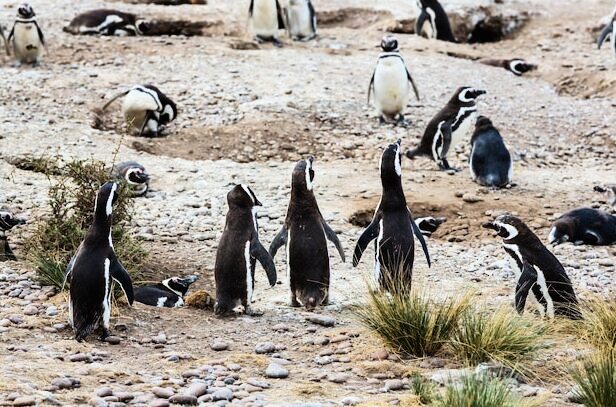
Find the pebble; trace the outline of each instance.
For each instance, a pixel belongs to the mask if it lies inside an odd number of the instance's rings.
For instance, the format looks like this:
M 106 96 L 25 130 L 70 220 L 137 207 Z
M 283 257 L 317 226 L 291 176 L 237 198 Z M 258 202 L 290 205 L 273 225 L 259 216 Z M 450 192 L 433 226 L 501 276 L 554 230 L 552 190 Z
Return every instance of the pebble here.
M 349 380 L 349 375 L 345 373 L 333 373 L 328 376 L 328 380 L 331 382 L 339 384 L 345 383 Z
M 171 404 L 190 405 L 197 405 L 198 401 L 197 397 L 190 395 L 175 395 L 168 399 Z
M 167 342 L 167 337 L 165 333 L 164 332 L 160 332 L 158 335 L 151 338 L 154 343 L 157 344 L 166 344 Z
M 49 306 L 46 310 L 46 315 L 49 316 L 54 316 L 58 315 L 59 311 L 58 311 L 57 307 L 53 306 Z
M 59 378 L 53 379 L 51 382 L 52 386 L 56 386 L 60 389 L 70 389 L 74 387 L 79 387 L 80 385 L 80 381 L 72 378 L 65 377 L 61 377 Z
M 388 380 L 385 382 L 385 386 L 384 386 L 386 391 L 395 391 L 402 390 L 404 386 L 404 382 L 402 380 L 394 379 L 392 380 Z
M 223 351 L 228 350 L 229 346 L 228 343 L 220 341 L 217 341 L 213 343 L 210 346 L 212 350 L 217 351 Z
M 169 401 L 165 399 L 159 398 L 160 399 L 155 399 L 150 402 L 149 406 L 152 407 L 169 407 L 170 405 Z
M 88 355 L 83 353 L 78 353 L 69 356 L 69 361 L 74 362 L 82 362 L 90 360 L 92 358 Z
M 34 397 L 30 396 L 22 396 L 15 399 L 14 398 L 12 405 L 15 406 L 31 406 L 36 404 L 36 400 Z
M 25 307 L 23 312 L 24 312 L 25 315 L 34 316 L 32 315 L 37 315 L 39 311 L 38 309 L 39 308 L 34 305 L 30 305 L 26 307 Z
M 191 383 L 191 384 L 185 392 L 185 394 L 191 395 L 197 397 L 197 398 L 207 393 L 208 388 L 207 384 L 205 382 L 197 381 L 196 381 Z
M 357 397 L 355 397 L 349 396 L 351 397 L 347 397 L 341 400 L 342 405 L 347 406 L 353 406 L 358 405 L 361 401 L 361 399 Z
M 276 351 L 276 347 L 273 343 L 269 342 L 264 342 L 266 343 L 260 343 L 256 345 L 255 349 L 255 353 L 260 354 L 267 354 L 272 353 Z
M 175 393 L 173 389 L 168 387 L 165 388 L 161 387 L 155 387 L 152 389 L 152 393 L 157 397 L 163 399 L 168 399 L 174 395 Z
M 216 401 L 224 400 L 231 401 L 233 398 L 233 391 L 227 388 L 223 388 L 216 391 L 212 394 L 213 400 Z
M 326 327 L 332 327 L 336 324 L 336 320 L 332 317 L 324 315 L 312 315 L 305 318 L 309 322 Z
M 290 375 L 287 369 L 275 363 L 270 363 L 265 372 L 265 375 L 269 378 L 277 378 L 281 379 L 286 378 Z
M 121 338 L 117 336 L 113 336 L 112 334 L 112 336 L 108 336 L 104 341 L 112 345 L 117 345 L 121 343 Z
M 246 383 L 252 386 L 261 388 L 262 389 L 268 389 L 272 386 L 270 384 L 264 381 L 260 380 L 256 378 L 248 378 L 246 381 Z

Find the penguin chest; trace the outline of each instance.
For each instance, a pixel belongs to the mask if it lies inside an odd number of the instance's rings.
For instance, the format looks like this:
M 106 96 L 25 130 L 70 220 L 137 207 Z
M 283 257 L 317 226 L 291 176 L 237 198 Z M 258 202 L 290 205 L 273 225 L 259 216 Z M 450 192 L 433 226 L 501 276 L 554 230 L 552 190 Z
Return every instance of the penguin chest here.
M 310 36 L 312 33 L 312 23 L 309 9 L 308 5 L 305 1 L 303 4 L 292 6 L 289 7 L 289 27 L 291 36 L 300 36 L 298 37 Z
M 15 25 L 14 38 L 14 48 L 16 56 L 23 62 L 34 62 L 41 51 L 42 45 L 39 38 L 38 31 L 34 23 L 19 23 Z
M 251 20 L 252 35 L 269 36 L 273 36 L 277 35 L 278 29 L 278 13 L 275 0 L 254 0 L 253 13 Z
M 459 111 L 452 127 L 452 138 L 450 148 L 450 150 L 454 149 L 461 141 L 470 135 L 473 126 L 476 120 L 477 113 L 475 106 L 466 108 L 462 107 Z
M 376 106 L 380 113 L 390 115 L 397 115 L 404 109 L 407 103 L 408 99 L 409 88 L 406 68 L 403 61 L 400 58 L 392 57 L 380 59 L 375 72 L 374 83 L 374 94 Z

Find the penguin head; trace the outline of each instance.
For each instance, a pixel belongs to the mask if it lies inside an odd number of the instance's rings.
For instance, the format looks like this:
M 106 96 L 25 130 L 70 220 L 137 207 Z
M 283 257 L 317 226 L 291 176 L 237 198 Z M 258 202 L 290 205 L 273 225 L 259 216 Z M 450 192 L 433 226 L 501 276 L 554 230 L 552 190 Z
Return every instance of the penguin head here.
M 159 120 L 161 124 L 165 124 L 170 122 L 174 120 L 177 116 L 177 106 L 172 100 L 167 98 L 166 102 L 163 106 L 163 109 Z
M 485 90 L 481 90 L 470 87 L 461 87 L 456 90 L 454 95 L 451 100 L 454 104 L 470 104 L 475 103 L 475 101 L 478 97 L 487 93 Z
M 294 189 L 297 188 L 303 191 L 312 191 L 315 174 L 313 167 L 314 160 L 315 160 L 314 156 L 310 155 L 305 159 L 298 161 L 293 170 L 292 177 L 292 186 Z
M 135 166 L 128 168 L 125 173 L 124 177 L 128 184 L 133 185 L 138 185 L 146 183 L 149 181 L 150 177 L 143 167 L 135 165 Z
M 490 119 L 485 116 L 480 115 L 480 116 L 477 117 L 476 122 L 475 124 L 477 128 L 489 126 L 493 126 L 493 124 Z
M 18 13 L 17 13 L 19 17 L 27 19 L 34 17 L 35 17 L 35 13 L 33 9 L 28 3 L 23 3 L 25 4 L 20 5 L 18 9 Z
M 439 217 L 437 218 L 429 216 L 430 217 L 424 217 L 415 219 L 415 222 L 419 228 L 422 234 L 429 236 L 437 230 L 442 223 L 446 222 L 446 217 Z
M 394 143 L 389 145 L 384 151 L 382 155 L 380 165 L 380 169 L 381 179 L 384 180 L 394 179 L 396 180 L 400 179 L 402 174 L 401 169 L 401 140 L 399 139 Z
M 500 237 L 505 241 L 511 242 L 525 234 L 528 228 L 526 226 L 520 219 L 512 215 L 507 214 L 498 216 L 493 222 L 483 223 L 482 227 L 489 229 L 495 230 Z
M 23 219 L 15 217 L 12 213 L 5 211 L 0 211 L 0 232 L 3 232 L 9 230 L 15 226 L 24 224 L 27 222 Z
M 548 237 L 548 242 L 554 246 L 564 243 L 569 241 L 571 235 L 569 231 L 570 225 L 566 222 L 562 221 L 560 222 L 556 222 L 550 231 Z
M 244 184 L 240 184 L 235 186 L 227 195 L 227 201 L 230 207 L 252 208 L 255 206 L 262 206 L 262 203 L 258 200 L 256 196 L 250 187 Z
M 163 280 L 162 284 L 169 289 L 179 294 L 183 297 L 188 290 L 190 285 L 196 281 L 198 277 L 194 275 L 184 277 L 173 277 Z
M 398 41 L 395 36 L 389 35 L 387 35 L 382 38 L 381 45 L 381 47 L 384 52 L 397 52 L 399 49 Z
M 147 34 L 151 28 L 151 22 L 147 20 L 143 19 L 137 19 L 135 23 L 136 30 L 139 35 Z
M 96 198 L 95 205 L 95 214 L 96 218 L 100 219 L 104 219 L 112 217 L 113 206 L 116 202 L 118 197 L 118 184 L 114 182 L 106 182 L 99 190 Z

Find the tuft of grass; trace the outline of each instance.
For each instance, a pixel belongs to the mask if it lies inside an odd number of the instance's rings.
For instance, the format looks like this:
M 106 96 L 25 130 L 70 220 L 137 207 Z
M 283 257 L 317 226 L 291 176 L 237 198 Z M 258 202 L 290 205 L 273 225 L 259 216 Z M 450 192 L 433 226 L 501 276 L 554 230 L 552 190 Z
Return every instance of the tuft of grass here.
M 438 399 L 434 405 L 437 407 L 520 407 L 520 402 L 513 396 L 505 383 L 501 380 L 484 375 L 478 374 L 471 374 L 463 377 L 461 384 L 452 384 L 448 386 L 442 398 Z
M 430 404 L 435 400 L 437 396 L 434 384 L 420 374 L 418 373 L 414 373 L 411 378 L 411 389 L 414 395 L 418 397 L 420 403 L 424 405 Z
M 582 367 L 574 371 L 572 375 L 578 387 L 576 391 L 580 402 L 588 407 L 614 407 L 616 404 L 616 350 L 612 349 L 604 349 L 599 351 L 584 362 Z
M 616 350 L 616 303 L 612 300 L 599 298 L 587 303 L 583 311 L 583 318 L 578 325 L 578 333 L 589 343 L 599 350 Z

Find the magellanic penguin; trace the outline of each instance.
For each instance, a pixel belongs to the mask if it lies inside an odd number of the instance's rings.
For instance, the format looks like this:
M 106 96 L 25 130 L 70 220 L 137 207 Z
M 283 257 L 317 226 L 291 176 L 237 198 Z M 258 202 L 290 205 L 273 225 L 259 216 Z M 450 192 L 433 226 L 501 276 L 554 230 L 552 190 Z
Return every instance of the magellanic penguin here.
M 262 205 L 248 186 L 242 185 L 236 185 L 227 195 L 227 200 L 229 207 L 224 230 L 217 249 L 215 267 L 216 295 L 215 314 L 222 315 L 230 313 L 240 302 L 246 314 L 252 314 L 250 306 L 254 289 L 256 260 L 258 260 L 265 270 L 271 287 L 275 286 L 277 279 L 276 270 L 271 256 L 258 239 L 258 228 L 255 207 Z
M 381 199 L 377 207 L 371 223 L 360 236 L 354 250 L 353 267 L 357 266 L 370 241 L 375 240 L 375 255 L 374 280 L 382 289 L 387 291 L 398 288 L 409 288 L 411 283 L 414 258 L 414 235 L 420 242 L 429 266 L 431 262 L 427 247 L 423 236 L 413 219 L 411 212 L 407 205 L 402 185 L 401 158 L 401 140 L 388 146 L 383 153 L 380 162 L 380 174 L 383 191 Z
M 260 43 L 265 41 L 269 41 L 273 42 L 275 46 L 280 47 L 283 45 L 279 38 L 278 31 L 285 28 L 285 25 L 283 12 L 278 0 L 251 0 L 249 8 L 249 31 L 255 40 Z
M 429 216 L 427 217 L 423 217 L 415 219 L 415 223 L 423 236 L 430 237 L 439 227 L 442 223 L 446 222 L 446 217 L 436 217 Z
M 11 213 L 7 211 L 0 211 L 0 262 L 6 261 L 10 260 L 13 261 L 17 260 L 8 242 L 8 238 L 5 233 L 17 225 L 22 225 L 26 223 L 24 219 L 19 218 L 15 216 Z
M 125 180 L 131 190 L 132 196 L 137 197 L 144 196 L 148 190 L 150 177 L 144 166 L 134 161 L 126 161 L 114 165 L 113 172 L 116 177 Z
M 114 281 L 120 285 L 129 304 L 133 304 L 134 296 L 131 278 L 116 256 L 111 238 L 113 205 L 117 199 L 118 184 L 109 181 L 100 188 L 96 197 L 93 222 L 67 268 L 66 277 L 70 282 L 69 319 L 77 340 L 82 341 L 100 325 L 102 329 L 101 340 L 105 340 L 110 334 L 110 324 L 112 285 Z
M 7 40 L 12 43 L 15 56 L 20 63 L 33 64 L 38 64 L 45 42 L 43 32 L 38 24 L 34 10 L 29 4 L 23 4 L 18 8 L 17 17 Z
M 535 64 L 530 63 L 522 59 L 516 58 L 512 59 L 483 59 L 478 62 L 483 64 L 497 67 L 501 67 L 517 76 L 520 76 L 528 72 L 535 70 L 538 66 Z
M 416 0 L 416 4 L 419 9 L 419 15 L 416 21 L 415 31 L 417 35 L 421 35 L 424 30 L 424 26 L 427 20 L 429 25 L 427 32 L 428 38 L 451 42 L 457 42 L 453 34 L 448 17 L 440 3 L 436 0 Z
M 287 28 L 291 39 L 295 41 L 308 41 L 314 39 L 317 35 L 317 17 L 313 6 L 311 0 L 289 0 L 289 5 L 285 9 Z
M 381 47 L 383 52 L 379 55 L 376 66 L 370 81 L 368 92 L 368 104 L 370 100 L 371 93 L 374 92 L 374 98 L 379 117 L 380 122 L 383 123 L 387 120 L 393 120 L 397 119 L 398 123 L 405 123 L 403 111 L 407 104 L 411 85 L 417 99 L 419 101 L 419 94 L 416 86 L 402 56 L 399 51 L 397 39 L 390 35 L 383 37 L 381 43 Z
M 550 230 L 548 238 L 549 243 L 555 245 L 570 242 L 576 245 L 610 245 L 616 243 L 616 217 L 598 209 L 586 208 L 578 208 L 567 212 L 558 218 L 553 224 Z
M 119 98 L 125 96 L 122 107 L 122 111 L 126 121 L 139 136 L 143 136 L 155 138 L 159 136 L 161 126 L 163 126 L 174 120 L 177 116 L 177 107 L 175 103 L 155 86 L 151 85 L 136 85 L 130 89 L 122 92 L 114 96 L 103 106 L 102 111 Z
M 97 9 L 82 13 L 73 18 L 69 25 L 63 28 L 63 31 L 76 35 L 92 35 L 115 36 L 134 36 L 146 34 L 150 27 L 150 23 L 146 20 L 138 18 L 135 14 L 127 13 L 110 9 Z
M 484 116 L 478 116 L 475 126 L 475 131 L 471 138 L 471 152 L 469 156 L 469 167 L 472 179 L 480 185 L 497 188 L 502 187 L 510 183 L 512 179 L 512 160 L 510 154 L 505 145 L 502 137 L 498 131 L 493 125 L 490 119 Z
M 184 298 L 191 284 L 197 280 L 197 276 L 194 275 L 185 277 L 173 277 L 165 279 L 160 284 L 135 287 L 134 294 L 135 301 L 148 305 L 158 307 L 176 308 L 184 306 Z
M 313 189 L 313 185 L 315 173 L 313 168 L 314 158 L 311 156 L 304 160 L 300 160 L 296 165 L 292 173 L 291 196 L 284 225 L 271 244 L 269 251 L 273 259 L 281 245 L 286 245 L 287 251 L 287 268 L 290 280 L 291 300 L 291 306 L 296 307 L 302 305 L 309 310 L 321 305 L 327 305 L 329 300 L 330 266 L 327 239 L 334 243 L 343 262 L 345 261 L 344 251 L 336 234 L 327 224 L 319 209 Z
M 604 42 L 609 38 L 611 42 L 611 46 L 615 56 L 616 56 L 616 9 L 611 18 L 609 23 L 604 27 L 598 38 L 597 43 L 599 50 Z
M 607 197 L 607 203 L 611 206 L 616 206 L 616 184 L 612 184 L 610 185 L 600 186 L 596 186 L 592 189 L 597 192 L 605 194 Z
M 452 149 L 464 138 L 469 134 L 476 120 L 477 112 L 476 99 L 487 92 L 470 87 L 460 87 L 456 91 L 445 107 L 438 112 L 431 120 L 428 124 L 418 147 L 406 152 L 406 156 L 411 159 L 417 156 L 428 156 L 437 162 L 440 170 L 447 170 L 451 169 L 447 160 L 447 153 Z
M 513 260 L 512 264 L 518 278 L 515 296 L 515 305 L 518 312 L 523 313 L 529 291 L 531 290 L 540 305 L 540 312 L 551 318 L 555 316 L 563 316 L 573 319 L 582 319 L 578 303 L 572 284 L 562 265 L 557 259 L 542 243 L 539 239 L 519 218 L 507 214 L 499 216 L 492 222 L 485 223 L 481 226 L 496 231 L 503 240 L 504 249 L 510 255 Z

